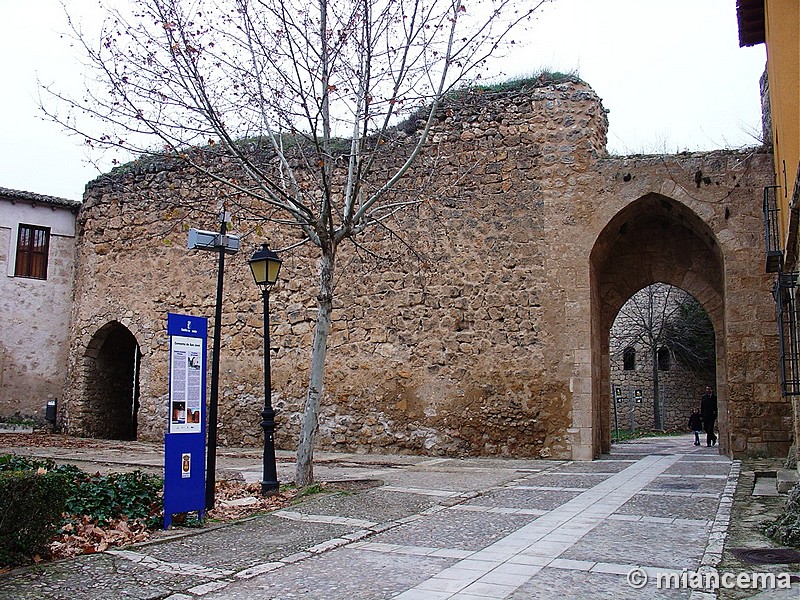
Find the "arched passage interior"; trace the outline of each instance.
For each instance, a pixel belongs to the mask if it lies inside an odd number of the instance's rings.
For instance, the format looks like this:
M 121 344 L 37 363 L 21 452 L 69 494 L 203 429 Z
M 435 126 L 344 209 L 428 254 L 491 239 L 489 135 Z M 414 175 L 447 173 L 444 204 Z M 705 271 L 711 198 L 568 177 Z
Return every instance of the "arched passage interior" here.
M 651 193 L 629 204 L 612 218 L 597 238 L 590 257 L 591 280 L 592 384 L 592 445 L 594 457 L 611 449 L 611 390 L 609 344 L 610 329 L 621 307 L 637 291 L 653 283 L 662 282 L 683 289 L 694 297 L 707 313 L 715 332 L 717 368 L 717 388 L 722 392 L 725 386 L 721 374 L 725 373 L 724 312 L 724 266 L 720 247 L 708 226 L 686 206 L 671 198 Z M 727 452 L 727 421 L 724 417 L 724 393 L 720 393 L 720 445 L 722 451 Z
M 85 405 L 83 429 L 89 437 L 126 440 L 136 439 L 137 431 L 137 416 L 139 405 L 139 377 L 140 354 L 139 347 L 135 337 L 127 328 L 118 322 L 112 321 L 98 330 L 88 346 L 84 358 Z
M 639 290 L 627 300 L 617 315 L 610 333 L 610 354 L 613 428 L 617 437 L 641 430 L 673 430 L 686 431 L 689 416 L 698 405 L 698 400 L 708 386 L 716 386 L 715 370 L 716 360 L 713 327 L 706 313 L 693 296 L 677 287 L 658 282 Z

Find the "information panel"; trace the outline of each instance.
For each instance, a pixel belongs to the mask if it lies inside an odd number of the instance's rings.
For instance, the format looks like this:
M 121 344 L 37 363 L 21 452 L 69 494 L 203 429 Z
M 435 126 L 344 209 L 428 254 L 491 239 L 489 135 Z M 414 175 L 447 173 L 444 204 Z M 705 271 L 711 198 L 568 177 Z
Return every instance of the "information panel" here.
M 168 427 L 165 438 L 164 499 L 164 529 L 168 528 L 175 514 L 197 511 L 200 518 L 205 510 L 205 436 L 207 318 L 167 313 L 167 331 L 170 338 L 169 395 L 167 410 Z
M 199 338 L 180 336 L 171 336 L 170 369 L 170 410 L 169 433 L 200 433 L 202 429 L 204 380 L 203 359 L 205 340 Z

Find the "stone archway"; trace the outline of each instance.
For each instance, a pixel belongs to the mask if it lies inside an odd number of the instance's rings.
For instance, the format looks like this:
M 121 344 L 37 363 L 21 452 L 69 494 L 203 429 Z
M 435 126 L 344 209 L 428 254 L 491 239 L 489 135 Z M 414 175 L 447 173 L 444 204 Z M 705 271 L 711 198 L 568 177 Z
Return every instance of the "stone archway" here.
M 82 416 L 82 430 L 90 437 L 109 439 L 131 440 L 137 438 L 137 417 L 139 406 L 139 370 L 141 355 L 136 338 L 127 328 L 118 322 L 112 321 L 99 329 L 93 337 L 86 350 L 84 357 L 84 410 Z
M 725 373 L 726 352 L 724 317 L 724 262 L 719 244 L 708 226 L 690 209 L 673 199 L 656 193 L 650 193 L 629 204 L 612 218 L 597 238 L 590 256 L 592 356 L 593 372 L 599 375 L 592 382 L 593 430 L 592 448 L 595 456 L 610 450 L 611 432 L 611 391 L 609 345 L 609 330 L 620 308 L 633 293 L 650 284 L 660 282 L 679 287 L 694 296 L 707 313 L 714 328 L 716 343 L 717 383 L 720 399 L 719 412 L 720 444 L 722 452 L 728 452 L 728 422 L 724 400 L 726 384 L 721 374 Z

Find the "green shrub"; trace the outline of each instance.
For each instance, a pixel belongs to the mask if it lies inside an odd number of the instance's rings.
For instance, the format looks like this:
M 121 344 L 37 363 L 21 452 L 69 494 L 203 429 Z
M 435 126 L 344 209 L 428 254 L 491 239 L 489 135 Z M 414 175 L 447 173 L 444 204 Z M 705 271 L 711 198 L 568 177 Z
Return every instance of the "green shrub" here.
M 47 544 L 66 523 L 88 517 L 101 527 L 120 517 L 141 521 L 151 529 L 163 524 L 161 492 L 163 485 L 161 478 L 138 471 L 105 475 L 98 474 L 90 475 L 72 465 L 56 465 L 52 459 L 36 459 L 12 455 L 0 455 L 0 564 L 15 564 L 45 550 Z
M 55 462 L 49 459 L 41 460 L 33 459 L 21 456 L 11 455 L 0 455 L 0 472 L 13 471 L 31 471 L 43 468 L 49 471 L 55 468 Z
M 0 474 L 0 564 L 5 565 L 15 564 L 44 551 L 60 525 L 68 494 L 69 484 L 66 474 L 51 471 L 40 473 L 31 470 L 21 471 L 3 470 Z
M 789 492 L 787 497 L 787 501 L 782 514 L 774 521 L 767 522 L 763 527 L 766 535 L 784 545 L 800 547 L 800 484 L 793 487 Z
M 76 478 L 67 501 L 66 509 L 69 514 L 77 516 L 88 516 L 103 525 L 114 519 L 124 516 L 130 519 L 141 519 L 150 527 L 157 526 L 161 517 L 160 512 L 162 508 L 161 493 L 163 485 L 160 477 L 149 475 L 137 470 L 130 473 L 119 473 L 106 475 L 94 474 Z

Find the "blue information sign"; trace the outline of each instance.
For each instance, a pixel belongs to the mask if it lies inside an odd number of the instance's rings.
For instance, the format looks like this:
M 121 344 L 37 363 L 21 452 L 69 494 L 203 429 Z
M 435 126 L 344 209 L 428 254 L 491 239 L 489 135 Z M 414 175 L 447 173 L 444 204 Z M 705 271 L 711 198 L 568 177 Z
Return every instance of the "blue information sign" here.
M 168 424 L 165 443 L 164 496 L 164 529 L 169 528 L 174 514 L 197 511 L 200 518 L 205 509 L 205 438 L 207 318 L 167 313 L 167 330 L 170 340 L 169 397 L 167 414 Z

